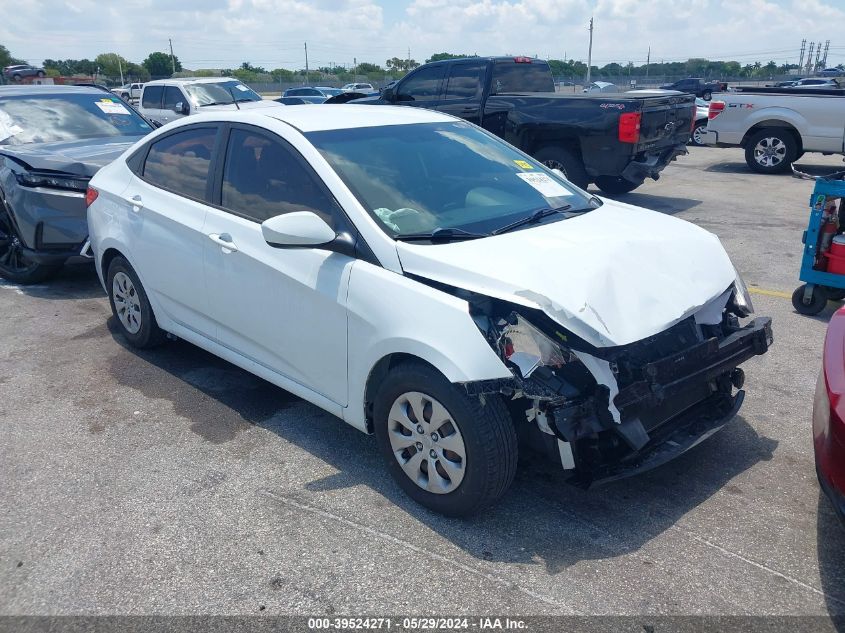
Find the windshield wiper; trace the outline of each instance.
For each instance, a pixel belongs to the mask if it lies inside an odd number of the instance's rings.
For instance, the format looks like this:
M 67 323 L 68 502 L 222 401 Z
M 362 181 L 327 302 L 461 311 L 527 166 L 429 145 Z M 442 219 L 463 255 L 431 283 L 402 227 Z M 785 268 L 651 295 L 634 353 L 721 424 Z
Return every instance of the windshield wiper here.
M 408 241 L 427 240 L 431 241 L 444 240 L 459 240 L 483 238 L 488 236 L 487 234 L 473 233 L 459 228 L 449 227 L 448 228 L 438 227 L 430 232 L 424 233 L 420 233 L 400 234 L 394 238 L 402 241 Z
M 570 204 L 555 208 L 542 208 L 535 211 L 528 216 L 519 219 L 496 230 L 492 231 L 491 235 L 497 235 L 511 231 L 522 226 L 538 222 L 545 217 L 555 214 L 565 212 L 572 208 Z
M 204 103 L 199 105 L 199 107 L 211 106 L 222 105 L 230 105 L 234 103 L 234 101 L 226 102 L 218 102 L 214 101 L 216 102 Z

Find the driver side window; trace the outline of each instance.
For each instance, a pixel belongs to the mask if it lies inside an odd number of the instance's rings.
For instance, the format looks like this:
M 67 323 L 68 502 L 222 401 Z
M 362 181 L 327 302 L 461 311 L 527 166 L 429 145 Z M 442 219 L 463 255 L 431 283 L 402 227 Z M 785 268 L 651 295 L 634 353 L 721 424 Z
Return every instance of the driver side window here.
M 446 65 L 438 65 L 419 70 L 412 75 L 399 86 L 396 94 L 398 101 L 408 102 L 427 101 L 432 101 L 437 100 L 440 94 L 441 84 L 445 73 Z

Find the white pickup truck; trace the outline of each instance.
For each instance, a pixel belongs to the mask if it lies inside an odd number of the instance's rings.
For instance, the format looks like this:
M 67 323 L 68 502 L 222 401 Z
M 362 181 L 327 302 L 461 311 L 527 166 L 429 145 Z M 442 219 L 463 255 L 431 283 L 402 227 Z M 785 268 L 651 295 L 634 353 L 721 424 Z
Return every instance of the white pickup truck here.
M 720 94 L 710 104 L 707 130 L 703 137 L 704 144 L 722 147 L 737 146 L 744 148 L 746 161 L 750 169 L 759 173 L 773 173 L 789 171 L 791 164 L 806 152 L 819 152 L 825 154 L 845 154 L 845 89 L 794 89 L 760 88 Z
M 119 96 L 126 101 L 136 101 L 140 98 L 144 83 L 130 83 L 114 89 L 110 91 Z

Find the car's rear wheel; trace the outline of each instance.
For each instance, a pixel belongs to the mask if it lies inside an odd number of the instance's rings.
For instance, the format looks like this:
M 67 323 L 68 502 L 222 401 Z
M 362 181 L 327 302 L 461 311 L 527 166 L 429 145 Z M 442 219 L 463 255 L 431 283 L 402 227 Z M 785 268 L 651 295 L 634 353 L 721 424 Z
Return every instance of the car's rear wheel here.
M 613 195 L 618 195 L 628 193 L 636 189 L 639 185 L 621 177 L 604 176 L 598 176 L 595 180 L 596 185 L 605 193 Z
M 122 256 L 113 258 L 108 268 L 107 285 L 111 308 L 125 338 L 135 348 L 147 348 L 162 344 L 167 334 L 159 328 L 147 295 L 134 269 Z
M 710 101 L 712 97 L 712 93 L 709 91 L 705 91 L 702 95 L 702 99 L 704 99 L 706 101 Z
M 691 134 L 691 144 L 697 146 L 704 146 L 705 144 L 703 139 L 705 133 L 707 129 L 707 120 L 705 120 L 696 122 Z
M 44 78 L 45 76 L 45 72 L 40 70 L 37 72 L 37 76 L 40 78 Z
M 38 283 L 46 280 L 58 273 L 63 265 L 48 265 L 35 262 L 27 257 L 24 246 L 10 217 L 4 209 L 0 207 L 0 277 L 12 282 L 25 285 Z
M 779 173 L 788 171 L 798 155 L 798 147 L 794 137 L 789 131 L 781 128 L 769 128 L 758 131 L 747 142 L 745 148 L 745 156 L 747 165 L 755 172 L 766 174 Z
M 589 184 L 589 178 L 587 174 L 582 160 L 570 150 L 560 146 L 546 146 L 537 151 L 534 155 L 534 158 L 551 169 L 559 169 L 569 181 L 577 187 L 585 190 Z
M 468 516 L 494 503 L 506 492 L 514 477 L 517 460 L 517 440 L 513 423 L 504 404 L 498 396 L 472 397 L 450 383 L 436 369 L 422 363 L 408 362 L 394 367 L 382 382 L 374 402 L 374 428 L 380 449 L 388 463 L 391 474 L 403 490 L 415 501 L 439 513 L 450 516 Z

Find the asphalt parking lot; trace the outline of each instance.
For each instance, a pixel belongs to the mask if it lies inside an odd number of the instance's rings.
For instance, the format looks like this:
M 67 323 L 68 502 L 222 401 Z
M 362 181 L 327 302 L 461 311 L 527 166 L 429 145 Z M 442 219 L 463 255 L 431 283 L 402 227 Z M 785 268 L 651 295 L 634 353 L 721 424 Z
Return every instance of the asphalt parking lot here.
M 51 284 L 25 288 L 0 283 L 0 419 L 3 423 L 0 462 L 0 614 L 515 614 L 845 614 L 845 532 L 817 487 L 811 447 L 810 413 L 826 324 L 836 303 L 816 318 L 796 315 L 788 297 L 795 287 L 812 182 L 750 173 L 739 150 L 694 148 L 654 182 L 618 199 L 684 218 L 718 234 L 751 289 L 758 314 L 773 316 L 776 341 L 770 352 L 745 364 L 747 397 L 740 415 L 724 430 L 678 460 L 647 474 L 585 492 L 565 485 L 556 469 L 523 459 L 510 495 L 494 510 L 471 520 L 444 519 L 411 503 L 387 475 L 373 440 L 313 406 L 181 341 L 142 354 L 129 350 L 116 332 L 106 298 L 91 268 L 71 268 Z M 800 163 L 821 174 L 841 166 L 841 157 L 806 156 Z

